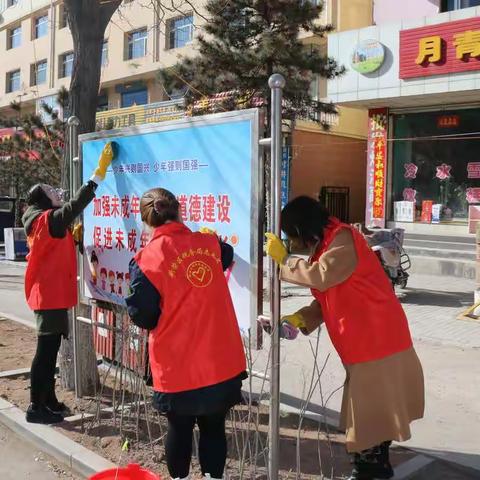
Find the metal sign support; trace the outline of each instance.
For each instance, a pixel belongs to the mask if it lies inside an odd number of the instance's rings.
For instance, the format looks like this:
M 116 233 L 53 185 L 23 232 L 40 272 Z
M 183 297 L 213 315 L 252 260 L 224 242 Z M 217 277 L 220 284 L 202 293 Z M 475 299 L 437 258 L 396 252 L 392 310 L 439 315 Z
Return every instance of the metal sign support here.
M 69 187 L 70 199 L 72 199 L 79 186 L 78 140 L 78 127 L 80 124 L 79 118 L 72 116 L 67 120 L 69 140 L 68 144 L 69 146 Z M 79 351 L 78 338 L 77 307 L 75 306 L 72 310 L 72 332 L 73 354 L 74 381 L 76 398 L 81 398 L 82 394 L 80 377 L 79 372 Z M 77 279 L 77 289 L 78 287 L 78 277 Z
M 269 265 L 270 273 L 270 316 L 272 328 L 271 341 L 271 354 L 270 363 L 271 367 L 270 380 L 270 407 L 269 438 L 269 480 L 277 480 L 279 472 L 279 453 L 280 447 L 279 424 L 280 413 L 279 409 L 280 399 L 280 309 L 281 298 L 279 268 L 271 258 Z M 279 238 L 281 234 L 280 224 L 281 204 L 281 174 L 282 152 L 282 98 L 285 79 L 281 74 L 274 74 L 269 79 L 269 86 L 271 90 L 271 168 L 270 207 L 271 229 Z

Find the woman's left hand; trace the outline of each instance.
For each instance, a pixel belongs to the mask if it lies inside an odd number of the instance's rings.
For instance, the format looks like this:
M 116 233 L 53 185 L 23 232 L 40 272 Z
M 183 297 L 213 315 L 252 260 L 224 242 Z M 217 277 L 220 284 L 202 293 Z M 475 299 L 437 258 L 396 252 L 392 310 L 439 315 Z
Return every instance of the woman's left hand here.
M 278 265 L 283 265 L 288 255 L 288 252 L 283 242 L 279 237 L 272 233 L 266 233 L 267 243 L 266 241 L 265 250 L 266 254 L 270 256 Z

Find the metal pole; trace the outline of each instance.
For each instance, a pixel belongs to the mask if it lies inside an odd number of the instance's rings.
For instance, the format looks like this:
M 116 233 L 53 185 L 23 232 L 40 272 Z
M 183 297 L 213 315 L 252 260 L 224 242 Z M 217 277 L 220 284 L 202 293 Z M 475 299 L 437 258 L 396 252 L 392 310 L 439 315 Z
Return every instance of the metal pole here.
M 270 258 L 270 315 L 272 327 L 271 346 L 270 401 L 269 444 L 269 480 L 277 480 L 279 471 L 279 452 L 280 446 L 279 429 L 280 379 L 280 304 L 281 298 L 279 272 L 278 266 Z M 271 173 L 270 206 L 271 229 L 273 233 L 280 237 L 281 190 L 282 131 L 282 96 L 285 80 L 281 74 L 273 74 L 269 79 L 269 86 L 271 90 Z
M 69 195 L 70 199 L 73 197 L 77 188 L 77 170 L 78 140 L 78 127 L 80 123 L 79 119 L 74 116 L 70 116 L 67 122 L 69 133 Z M 81 389 L 79 362 L 79 355 L 77 313 L 77 308 L 76 306 L 72 308 L 72 332 L 73 354 L 74 379 L 75 393 L 76 398 L 80 398 L 82 394 Z M 77 280 L 77 290 L 78 288 L 78 278 Z

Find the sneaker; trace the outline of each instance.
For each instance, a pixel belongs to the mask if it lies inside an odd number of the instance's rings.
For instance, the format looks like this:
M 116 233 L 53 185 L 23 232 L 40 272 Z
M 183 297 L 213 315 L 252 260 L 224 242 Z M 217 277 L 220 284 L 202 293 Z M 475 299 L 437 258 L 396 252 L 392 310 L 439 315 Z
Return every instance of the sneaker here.
M 51 411 L 44 406 L 36 406 L 32 404 L 28 408 L 26 414 L 26 420 L 28 423 L 45 424 L 47 425 L 52 424 L 60 423 L 63 421 L 63 417 Z
M 70 413 L 70 409 L 62 402 L 55 401 L 55 402 L 48 403 L 46 406 L 47 409 L 53 413 L 59 415 L 65 415 Z

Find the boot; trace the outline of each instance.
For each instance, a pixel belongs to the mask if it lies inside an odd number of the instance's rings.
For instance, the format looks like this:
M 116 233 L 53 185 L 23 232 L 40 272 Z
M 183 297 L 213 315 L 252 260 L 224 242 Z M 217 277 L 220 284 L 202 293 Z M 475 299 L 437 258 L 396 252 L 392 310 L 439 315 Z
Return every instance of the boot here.
M 354 465 L 351 477 L 347 480 L 362 480 L 389 479 L 394 476 L 394 472 L 389 460 L 389 448 L 392 442 L 385 442 L 380 445 L 364 451 L 354 454 Z
M 51 411 L 43 405 L 36 405 L 32 403 L 28 408 L 26 414 L 26 420 L 28 423 L 45 424 L 47 425 L 59 423 L 63 421 L 63 417 Z
M 367 459 L 367 455 L 363 452 L 361 453 L 355 453 L 353 459 L 354 467 L 353 467 L 351 475 L 347 480 L 375 480 L 371 473 L 370 464 Z
M 217 479 L 213 477 L 210 476 L 210 474 L 204 474 L 206 475 L 202 477 L 203 479 L 204 480 L 223 480 L 221 479 Z
M 377 462 L 378 471 L 376 474 L 377 478 L 382 479 L 389 479 L 394 476 L 394 472 L 390 462 L 389 451 L 392 441 L 383 442 L 380 446 L 380 451 L 378 457 L 378 464 Z

